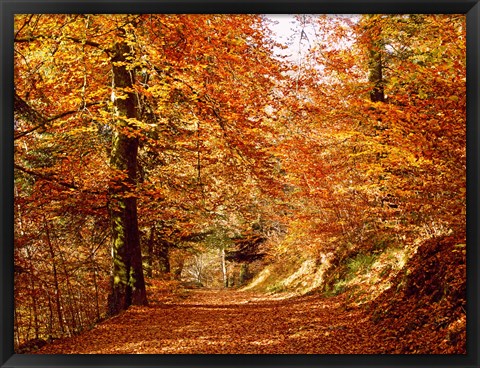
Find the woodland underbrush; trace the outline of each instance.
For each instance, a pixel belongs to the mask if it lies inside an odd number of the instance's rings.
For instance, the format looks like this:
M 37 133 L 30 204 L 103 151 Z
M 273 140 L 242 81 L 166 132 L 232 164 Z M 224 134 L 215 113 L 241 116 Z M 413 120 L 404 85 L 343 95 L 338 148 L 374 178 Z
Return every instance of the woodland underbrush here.
M 354 243 L 347 240 L 340 241 L 338 246 L 331 251 L 319 252 L 305 251 L 300 247 L 293 248 L 290 243 L 282 247 L 287 250 L 283 252 L 276 252 L 276 256 L 256 275 L 251 283 L 243 289 L 248 290 L 263 291 L 268 293 L 289 292 L 294 292 L 300 295 L 320 292 L 328 296 L 335 296 L 346 292 L 350 300 L 358 304 L 362 304 L 371 300 L 390 287 L 392 278 L 403 269 L 408 259 L 413 255 L 418 244 L 409 246 L 399 242 L 395 236 L 385 234 L 375 236 L 360 243 Z
M 377 328 L 377 333 L 390 342 L 385 345 L 385 354 L 464 354 L 466 350 L 466 253 L 465 234 L 460 233 L 453 235 L 442 235 L 415 241 L 408 244 L 392 241 L 393 237 L 384 236 L 371 243 L 370 247 L 343 246 L 327 260 L 319 261 L 290 257 L 285 257 L 283 262 L 275 262 L 267 266 L 245 289 L 275 293 L 292 293 L 301 295 L 319 293 L 331 297 L 343 294 L 345 298 L 345 309 L 350 310 L 359 308 L 364 310 Z
M 330 296 L 344 293 L 346 297 L 346 309 L 358 307 L 365 309 L 378 329 L 378 333 L 391 342 L 385 345 L 385 354 L 441 354 L 464 354 L 466 350 L 466 253 L 465 234 L 460 233 L 456 235 L 443 235 L 417 242 L 410 246 L 392 244 L 383 248 L 373 247 L 368 251 L 353 252 L 336 263 L 327 271 L 322 289 L 325 295 Z
M 445 236 L 427 240 L 420 245 L 416 252 L 406 264 L 403 271 L 398 273 L 391 281 L 392 287 L 385 291 L 377 298 L 368 304 L 368 308 L 380 334 L 384 334 L 387 339 L 391 340 L 393 344 L 386 344 L 384 353 L 388 354 L 397 353 L 406 354 L 410 353 L 425 354 L 466 354 L 466 322 L 467 318 L 466 285 L 466 248 L 464 236 Z

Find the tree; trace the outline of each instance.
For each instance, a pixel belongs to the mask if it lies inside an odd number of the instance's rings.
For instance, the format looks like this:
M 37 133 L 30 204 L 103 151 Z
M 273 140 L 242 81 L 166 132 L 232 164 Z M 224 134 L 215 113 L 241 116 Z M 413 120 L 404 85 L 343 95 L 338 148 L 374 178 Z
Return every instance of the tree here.
M 278 61 L 272 58 L 267 29 L 261 16 L 193 15 L 25 15 L 15 17 L 15 173 L 18 186 L 17 204 L 28 203 L 29 212 L 24 205 L 18 213 L 24 224 L 24 238 L 28 248 L 17 242 L 18 263 L 30 268 L 35 257 L 49 255 L 53 262 L 43 268 L 33 266 L 32 273 L 46 273 L 48 280 L 42 287 L 47 299 L 29 305 L 37 316 L 44 305 L 52 306 L 54 301 L 49 292 L 49 282 L 57 280 L 59 312 L 47 307 L 59 322 L 50 324 L 50 330 L 60 328 L 66 317 L 65 305 L 72 306 L 71 319 L 64 327 L 78 326 L 77 296 L 72 295 L 72 273 L 78 263 L 85 267 L 85 276 L 92 284 L 92 308 L 98 318 L 106 303 L 111 316 L 133 304 L 145 304 L 147 300 L 143 277 L 140 230 L 150 229 L 152 243 L 180 245 L 207 231 L 217 211 L 234 210 L 250 216 L 248 208 L 261 191 L 252 189 L 261 183 L 265 192 L 275 191 L 275 173 L 268 161 L 270 154 L 260 147 L 268 147 L 269 138 L 259 133 L 273 134 L 267 107 L 274 110 L 277 100 L 272 91 L 281 75 Z M 98 301 L 105 293 L 105 245 L 109 241 L 112 255 L 108 303 Z M 51 246 L 32 240 L 35 233 L 50 235 Z M 44 279 L 30 285 L 28 292 L 34 297 Z M 74 253 L 80 250 L 86 257 L 81 261 L 75 260 Z M 243 103 L 246 98 L 255 100 L 255 106 Z M 103 233 L 108 218 L 111 233 Z M 100 222 L 103 236 L 94 232 Z M 83 246 L 83 242 L 91 238 L 91 246 Z M 100 257 L 102 266 L 100 273 L 97 261 Z M 32 249 L 38 249 L 38 254 L 28 253 Z
M 278 249 L 291 249 L 321 260 L 326 255 L 340 259 L 361 249 L 368 253 L 390 243 L 402 245 L 414 243 L 426 237 L 460 231 L 465 225 L 464 197 L 465 191 L 465 110 L 464 17 L 415 15 L 366 15 L 355 17 L 341 17 L 323 16 L 302 18 L 302 31 L 308 34 L 309 48 L 300 65 L 292 65 L 292 79 L 284 91 L 287 108 L 280 113 L 284 127 L 276 149 L 289 188 L 290 224 L 284 243 Z
M 131 49 L 127 41 L 128 34 L 125 28 L 120 28 L 121 34 L 126 36 L 126 39 L 114 45 L 111 58 L 113 78 L 112 102 L 114 103 L 114 109 L 115 129 L 113 133 L 110 161 L 111 168 L 118 173 L 109 189 L 109 208 L 112 227 L 112 254 L 113 260 L 112 283 L 112 290 L 109 299 L 109 314 L 115 315 L 132 305 L 142 305 L 147 304 L 147 300 L 143 270 L 137 212 L 137 203 L 135 191 L 137 183 L 137 161 L 139 138 L 136 134 L 136 127 L 135 122 L 140 118 L 137 106 L 138 101 L 133 91 L 135 80 L 135 69 L 130 67 Z

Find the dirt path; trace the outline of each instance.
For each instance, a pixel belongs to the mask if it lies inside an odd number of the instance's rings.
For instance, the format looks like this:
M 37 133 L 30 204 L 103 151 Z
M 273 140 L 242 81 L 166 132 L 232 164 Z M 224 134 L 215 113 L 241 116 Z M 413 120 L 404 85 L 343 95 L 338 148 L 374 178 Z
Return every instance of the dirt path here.
M 291 298 L 283 296 L 270 296 L 248 292 L 213 290 L 190 290 L 175 294 L 158 291 L 151 294 L 149 307 L 134 307 L 114 318 L 105 321 L 92 330 L 75 337 L 59 340 L 46 346 L 36 353 L 51 354 L 245 354 L 365 354 L 380 353 L 382 344 L 368 332 L 374 330 L 369 319 L 359 310 L 345 310 L 342 297 L 326 298 L 317 295 Z

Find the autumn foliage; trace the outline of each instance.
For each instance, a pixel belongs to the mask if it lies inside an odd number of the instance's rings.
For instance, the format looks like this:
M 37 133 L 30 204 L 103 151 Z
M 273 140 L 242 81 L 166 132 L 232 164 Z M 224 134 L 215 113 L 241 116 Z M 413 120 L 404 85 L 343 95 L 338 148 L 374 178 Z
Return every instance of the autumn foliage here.
M 334 303 L 336 308 L 369 308 L 369 328 L 379 336 L 392 337 L 387 324 L 398 323 L 402 331 L 401 345 L 384 345 L 382 353 L 428 353 L 416 343 L 428 329 L 433 331 L 427 347 L 438 353 L 465 353 L 465 340 L 466 112 L 465 17 L 460 15 L 418 15 L 298 16 L 293 23 L 292 44 L 283 46 L 273 33 L 271 19 L 262 15 L 195 15 L 173 14 L 110 15 L 24 14 L 15 16 L 14 166 L 15 170 L 15 347 L 23 353 L 33 350 L 30 343 L 74 336 L 134 306 L 139 313 L 160 298 L 155 285 L 172 282 L 182 288 L 213 288 L 250 287 L 273 291 L 320 292 L 337 299 L 307 298 L 303 303 Z M 427 319 L 413 303 L 424 303 L 433 302 Z M 304 346 L 299 336 L 292 351 L 319 352 Z M 379 352 L 367 344 L 357 353 Z M 337 334 L 336 326 L 321 333 Z M 410 297 L 406 305 L 399 295 Z M 353 321 L 346 317 L 343 329 Z

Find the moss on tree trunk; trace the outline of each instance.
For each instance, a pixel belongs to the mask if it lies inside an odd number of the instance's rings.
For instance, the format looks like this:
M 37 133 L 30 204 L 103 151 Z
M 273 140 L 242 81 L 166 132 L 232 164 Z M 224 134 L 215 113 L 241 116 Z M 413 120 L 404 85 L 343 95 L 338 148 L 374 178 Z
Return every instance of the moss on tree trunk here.
M 115 172 L 110 184 L 109 193 L 109 210 L 111 222 L 112 238 L 112 256 L 113 262 L 111 278 L 111 290 L 108 302 L 108 313 L 113 316 L 131 305 L 143 305 L 147 304 L 144 276 L 142 266 L 142 259 L 138 226 L 137 209 L 137 201 L 135 195 L 137 172 L 137 159 L 139 140 L 136 134 L 136 128 L 129 119 L 137 118 L 136 100 L 131 88 L 134 82 L 133 75 L 127 68 L 127 59 L 130 54 L 130 49 L 126 42 L 117 44 L 112 57 L 114 90 L 115 94 L 123 94 L 122 98 L 111 97 L 114 103 L 114 120 L 115 130 L 113 134 L 110 161 L 110 166 Z

